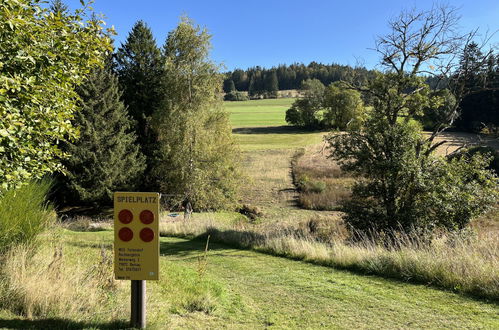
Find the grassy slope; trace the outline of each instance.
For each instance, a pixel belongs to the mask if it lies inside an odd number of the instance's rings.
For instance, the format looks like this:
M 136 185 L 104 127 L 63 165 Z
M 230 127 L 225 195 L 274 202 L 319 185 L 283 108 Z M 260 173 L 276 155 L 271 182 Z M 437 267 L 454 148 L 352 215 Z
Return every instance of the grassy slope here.
M 216 328 L 221 326 L 254 328 L 268 326 L 302 328 L 336 327 L 347 328 L 386 328 L 388 323 L 390 328 L 421 327 L 451 327 L 468 328 L 489 327 L 499 327 L 498 306 L 479 302 L 453 294 L 421 286 L 407 284 L 374 277 L 356 276 L 351 273 L 252 252 L 233 249 L 217 244 L 212 244 L 208 262 L 208 274 L 224 285 L 230 301 L 234 301 L 241 305 L 241 309 L 234 313 L 221 313 L 223 318 L 212 323 Z M 166 258 L 194 267 L 197 256 L 204 246 L 204 242 L 168 238 L 162 241 L 162 248 L 170 255 Z
M 148 318 L 150 329 L 175 328 L 240 328 L 251 329 L 272 326 L 278 328 L 408 328 L 499 328 L 499 307 L 455 294 L 426 287 L 368 276 L 357 276 L 348 272 L 243 250 L 238 250 L 219 244 L 210 244 L 205 274 L 200 277 L 196 270 L 199 266 L 198 258 L 203 256 L 205 241 L 191 241 L 175 238 L 161 238 L 161 280 L 148 282 Z M 115 299 L 108 300 L 108 304 L 95 313 L 101 316 L 99 320 L 79 320 L 68 315 L 71 321 L 58 319 L 43 319 L 34 321 L 15 317 L 4 311 L 0 311 L 0 328 L 33 328 L 54 327 L 87 328 L 124 327 L 129 316 L 128 303 L 129 288 L 127 281 L 119 281 Z M 64 231 L 59 237 L 67 257 L 74 261 L 77 255 L 79 267 L 98 262 L 101 246 L 111 249 L 112 232 L 82 233 Z M 213 310 L 210 314 L 183 308 L 183 297 L 187 295 L 205 295 L 212 292 Z M 114 315 L 113 320 L 106 320 L 106 312 Z

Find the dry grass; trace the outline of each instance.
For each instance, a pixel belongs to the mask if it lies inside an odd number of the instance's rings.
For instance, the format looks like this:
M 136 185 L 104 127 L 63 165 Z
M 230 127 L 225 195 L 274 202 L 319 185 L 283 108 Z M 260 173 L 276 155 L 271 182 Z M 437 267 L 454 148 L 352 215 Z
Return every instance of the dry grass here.
M 88 232 L 109 230 L 113 229 L 112 219 L 108 218 L 93 218 L 86 216 L 75 216 L 77 217 L 67 218 L 62 221 L 58 224 L 63 228 L 74 231 Z
M 292 162 L 292 174 L 294 183 L 300 193 L 298 200 L 300 206 L 306 209 L 315 210 L 337 210 L 343 201 L 351 197 L 351 187 L 354 181 L 352 177 L 342 171 L 337 163 L 328 158 L 322 145 L 317 145 L 308 148 L 299 150 L 294 156 Z
M 62 246 L 45 247 L 36 251 L 32 247 L 25 245 L 17 245 L 3 256 L 0 278 L 0 304 L 3 309 L 7 309 L 28 318 L 44 317 L 42 318 L 70 318 L 77 321 L 97 321 L 105 319 L 111 321 L 121 312 L 118 308 L 112 311 L 102 308 L 120 283 L 113 280 L 112 257 L 110 252 L 102 249 L 100 258 L 96 256 L 96 261 L 91 267 L 76 263 L 69 264 L 63 250 Z
M 478 236 L 470 233 L 466 236 L 447 233 L 437 235 L 432 238 L 422 239 L 401 235 L 392 243 L 375 241 L 366 239 L 360 242 L 353 243 L 348 241 L 346 231 L 338 218 L 306 219 L 297 223 L 267 223 L 255 225 L 245 223 L 231 224 L 225 223 L 221 224 L 209 218 L 199 218 L 186 222 L 180 221 L 166 222 L 161 225 L 161 235 L 188 237 L 204 237 L 210 234 L 211 240 L 226 243 L 235 246 L 306 261 L 319 264 L 401 279 L 407 281 L 433 285 L 494 300 L 499 300 L 499 239 L 495 233 Z

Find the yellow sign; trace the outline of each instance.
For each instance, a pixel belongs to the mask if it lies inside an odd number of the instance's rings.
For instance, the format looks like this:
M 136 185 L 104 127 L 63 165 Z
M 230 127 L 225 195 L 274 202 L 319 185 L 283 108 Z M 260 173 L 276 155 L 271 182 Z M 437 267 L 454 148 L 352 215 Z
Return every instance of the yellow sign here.
M 115 278 L 122 280 L 158 280 L 159 272 L 159 202 L 160 196 L 158 193 L 126 192 L 114 192 L 114 262 Z

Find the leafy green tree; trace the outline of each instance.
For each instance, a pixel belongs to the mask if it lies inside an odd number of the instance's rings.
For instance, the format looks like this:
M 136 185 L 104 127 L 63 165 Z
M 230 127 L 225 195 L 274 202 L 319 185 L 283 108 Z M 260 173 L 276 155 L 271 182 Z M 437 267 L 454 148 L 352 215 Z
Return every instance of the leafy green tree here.
M 344 131 L 347 127 L 353 130 L 361 126 L 366 114 L 365 108 L 361 97 L 361 93 L 355 90 L 345 88 L 341 83 L 334 83 L 326 88 L 324 95 L 323 106 L 325 110 L 324 115 L 323 123 L 325 127 L 334 127 Z
M 136 123 L 137 140 L 143 153 L 146 157 L 146 168 L 143 180 L 143 189 L 156 190 L 157 186 L 153 185 L 153 179 L 150 172 L 154 166 L 154 162 L 158 159 L 157 151 L 157 137 L 151 121 L 153 114 L 158 108 L 166 90 L 161 87 L 161 78 L 163 74 L 163 61 L 160 50 L 157 46 L 150 28 L 142 21 L 137 21 L 125 41 L 118 50 L 116 56 L 116 67 L 120 83 L 123 90 L 123 99 L 132 118 Z
M 391 22 L 392 33 L 378 39 L 377 49 L 387 70 L 370 82 L 365 92 L 371 95 L 373 108 L 362 130 L 329 136 L 332 157 L 339 161 L 343 169 L 354 173 L 359 179 L 354 186 L 351 199 L 343 206 L 346 213 L 345 221 L 354 229 L 364 231 L 391 232 L 399 230 L 411 231 L 415 229 L 443 227 L 449 229 L 461 229 L 474 217 L 486 210 L 497 198 L 497 177 L 486 168 L 489 160 L 478 154 L 471 157 L 454 158 L 450 161 L 435 154 L 435 150 L 446 141 L 435 142 L 436 137 L 457 118 L 457 102 L 451 102 L 444 95 L 432 93 L 420 74 L 444 57 L 454 54 L 457 48 L 456 43 L 463 39 L 453 33 L 457 20 L 454 10 L 448 7 L 437 7 L 427 12 L 404 12 L 395 20 Z M 422 114 L 425 108 L 440 109 L 442 121 L 428 138 L 424 136 L 416 117 Z M 453 94 L 456 99 L 460 99 L 460 95 Z
M 113 192 L 119 190 L 128 190 L 136 187 L 145 165 L 144 158 L 136 144 L 136 137 L 132 122 L 122 101 L 117 78 L 108 68 L 95 69 L 77 90 L 81 99 L 80 104 L 81 110 L 75 115 L 74 124 L 79 128 L 80 136 L 78 140 L 64 144 L 63 150 L 71 156 L 64 161 L 66 175 L 59 178 L 60 183 L 59 194 L 66 203 L 111 204 Z
M 48 9 L 41 8 L 39 0 L 0 1 L 0 115 L 0 181 L 1 189 L 9 189 L 30 180 L 61 169 L 60 159 L 64 156 L 58 145 L 61 141 L 76 137 L 77 131 L 70 121 L 77 110 L 78 97 L 73 87 L 79 85 L 92 68 L 101 65 L 103 54 L 111 50 L 110 40 L 102 28 L 102 22 L 94 19 L 84 22 L 85 11 L 80 10 L 72 14 L 55 15 Z
M 302 87 L 303 97 L 298 99 L 293 103 L 291 108 L 286 111 L 286 121 L 290 124 L 311 129 L 320 128 L 322 120 L 321 113 L 323 106 L 325 87 L 318 79 L 311 79 L 303 81 Z
M 164 55 L 166 60 L 163 86 L 168 92 L 162 107 L 154 114 L 162 158 L 155 169 L 161 189 L 170 199 L 170 203 L 175 205 L 187 200 L 193 205 L 194 209 L 215 209 L 232 207 L 237 200 L 236 196 L 238 173 L 236 165 L 237 150 L 233 141 L 227 113 L 223 110 L 221 96 L 223 76 L 219 72 L 219 67 L 208 59 L 211 37 L 206 30 L 194 25 L 192 21 L 184 17 L 175 30 L 170 32 L 164 47 Z

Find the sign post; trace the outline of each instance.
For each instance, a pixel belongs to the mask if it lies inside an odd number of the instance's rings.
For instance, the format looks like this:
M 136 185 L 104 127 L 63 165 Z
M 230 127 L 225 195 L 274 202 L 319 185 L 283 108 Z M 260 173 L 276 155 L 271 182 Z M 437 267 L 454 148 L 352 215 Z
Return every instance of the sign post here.
M 159 203 L 160 195 L 156 193 L 126 192 L 114 192 L 114 266 L 115 278 L 119 280 L 131 280 L 131 326 L 139 328 L 146 328 L 146 280 L 158 280 L 159 276 Z

